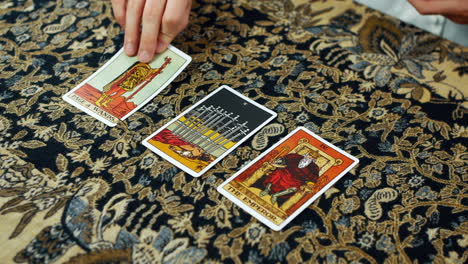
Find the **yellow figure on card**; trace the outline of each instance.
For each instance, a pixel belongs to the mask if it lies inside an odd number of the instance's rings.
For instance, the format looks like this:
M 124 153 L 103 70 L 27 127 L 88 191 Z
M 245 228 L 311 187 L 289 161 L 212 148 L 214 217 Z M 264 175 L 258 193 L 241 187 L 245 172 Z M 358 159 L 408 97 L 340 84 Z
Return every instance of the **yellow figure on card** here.
M 127 92 L 133 91 L 136 87 L 140 86 L 136 92 L 126 98 L 126 102 L 130 99 L 140 90 L 146 85 L 156 76 L 162 72 L 162 71 L 171 60 L 171 58 L 165 58 L 164 64 L 159 68 L 152 68 L 148 63 L 137 62 L 128 69 L 123 73 L 111 82 L 104 86 L 102 95 L 98 99 L 95 104 L 100 107 L 107 107 L 110 102 L 121 96 Z

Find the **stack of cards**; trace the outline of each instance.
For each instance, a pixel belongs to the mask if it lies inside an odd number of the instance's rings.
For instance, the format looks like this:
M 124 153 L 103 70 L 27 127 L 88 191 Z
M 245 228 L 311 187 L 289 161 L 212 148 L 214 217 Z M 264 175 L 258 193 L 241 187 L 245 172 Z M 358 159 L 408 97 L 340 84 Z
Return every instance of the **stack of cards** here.
M 341 150 L 301 126 L 265 152 L 218 187 L 219 192 L 274 230 L 280 230 L 358 163 L 357 159 Z M 148 137 L 142 142 L 146 147 L 194 177 L 198 177 L 202 175 L 237 147 L 276 117 L 276 113 L 244 96 L 227 86 L 221 86 Z M 136 58 L 127 57 L 121 50 L 112 59 L 93 75 L 63 96 L 64 100 L 110 126 L 114 126 L 121 120 L 125 119 L 161 92 L 191 61 L 190 57 L 171 45 L 166 51 L 159 55 L 149 64 L 138 62 Z

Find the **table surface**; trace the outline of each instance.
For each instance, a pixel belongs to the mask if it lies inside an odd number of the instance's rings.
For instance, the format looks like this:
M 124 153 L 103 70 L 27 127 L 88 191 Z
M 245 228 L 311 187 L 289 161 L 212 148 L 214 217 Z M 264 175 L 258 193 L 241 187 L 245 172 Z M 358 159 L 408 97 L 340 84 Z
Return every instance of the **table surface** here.
M 0 4 L 0 234 L 2 261 L 40 263 L 127 263 L 147 260 L 154 263 L 247 263 L 308 262 L 349 263 L 462 263 L 467 261 L 467 169 L 468 50 L 348 0 L 316 1 L 243 0 L 239 1 L 197 0 L 193 5 L 190 26 L 172 43 L 193 57 L 193 61 L 175 81 L 142 109 L 112 129 L 63 101 L 61 96 L 103 65 L 122 45 L 123 35 L 112 17 L 110 1 L 65 1 L 5 1 Z M 280 232 L 272 231 L 218 193 L 215 188 L 237 170 L 298 126 L 304 126 L 360 159 L 360 163 Z M 140 145 L 140 141 L 223 83 L 278 113 L 270 131 L 262 134 L 268 144 L 260 144 L 259 136 L 248 140 L 200 178 L 193 178 Z

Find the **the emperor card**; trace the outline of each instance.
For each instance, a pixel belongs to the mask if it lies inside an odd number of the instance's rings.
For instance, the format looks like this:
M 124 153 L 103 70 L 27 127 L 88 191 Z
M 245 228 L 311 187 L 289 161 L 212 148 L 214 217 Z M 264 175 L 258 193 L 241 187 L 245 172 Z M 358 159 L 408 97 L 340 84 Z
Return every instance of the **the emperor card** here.
M 300 127 L 265 152 L 218 187 L 218 191 L 268 226 L 276 231 L 280 230 L 358 163 L 358 159 L 348 154 L 304 128 Z
M 143 141 L 144 145 L 173 164 L 195 177 L 199 177 L 239 145 L 269 122 L 276 117 L 276 113 L 262 106 L 227 86 L 222 86 L 178 116 L 172 121 L 151 135 Z

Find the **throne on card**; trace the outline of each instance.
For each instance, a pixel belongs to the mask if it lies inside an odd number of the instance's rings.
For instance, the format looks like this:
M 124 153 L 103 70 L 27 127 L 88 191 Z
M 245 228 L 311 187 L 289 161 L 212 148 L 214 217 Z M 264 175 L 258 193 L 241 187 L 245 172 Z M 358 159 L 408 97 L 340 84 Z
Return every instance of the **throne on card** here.
M 278 154 L 269 161 L 262 164 L 261 167 L 252 172 L 251 174 L 240 183 L 246 187 L 251 191 L 259 195 L 261 190 L 252 186 L 255 184 L 265 176 L 273 172 L 274 170 L 283 168 L 284 166 L 275 165 L 275 160 L 288 154 L 295 153 L 301 155 L 312 151 L 320 153 L 320 156 L 315 160 L 316 165 L 320 168 L 318 181 L 313 185 L 307 185 L 297 191 L 288 199 L 280 205 L 280 209 L 286 213 L 294 205 L 300 201 L 308 194 L 317 192 L 323 185 L 321 176 L 329 169 L 333 166 L 337 166 L 342 164 L 343 160 L 334 158 L 319 148 L 310 144 L 308 139 L 304 138 L 298 139 L 298 144 L 291 150 L 289 152 L 287 147 L 280 150 Z M 268 195 L 261 197 L 265 200 L 269 200 L 271 196 Z

